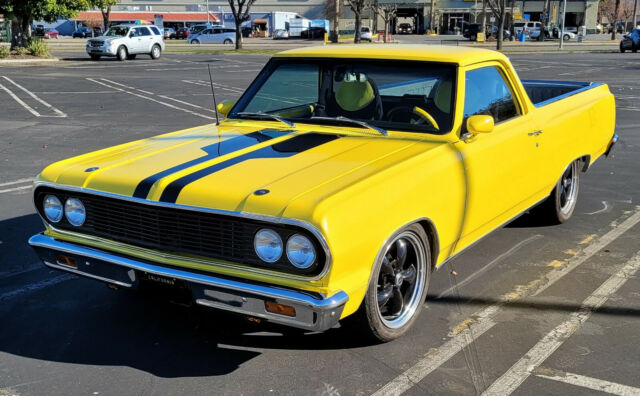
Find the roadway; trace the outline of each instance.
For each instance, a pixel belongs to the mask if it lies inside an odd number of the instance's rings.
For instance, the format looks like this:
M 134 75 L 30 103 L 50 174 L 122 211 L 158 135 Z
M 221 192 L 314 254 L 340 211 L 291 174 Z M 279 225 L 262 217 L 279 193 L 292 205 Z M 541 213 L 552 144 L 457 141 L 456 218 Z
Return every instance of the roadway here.
M 0 395 L 80 394 L 89 395 L 150 394 L 444 394 L 596 394 L 600 389 L 616 394 L 640 394 L 640 281 L 635 271 L 640 267 L 640 162 L 640 83 L 636 77 L 640 68 L 636 54 L 510 54 L 521 78 L 607 82 L 617 99 L 617 133 L 622 137 L 610 158 L 599 160 L 581 179 L 579 202 L 573 218 L 563 226 L 539 226 L 534 219 L 525 216 L 498 230 L 436 272 L 420 317 L 408 335 L 389 344 L 373 345 L 339 327 L 324 333 L 304 333 L 266 324 L 255 324 L 236 316 L 172 304 L 156 296 L 109 290 L 102 284 L 45 269 L 25 242 L 44 227 L 32 207 L 30 181 L 47 164 L 75 155 L 145 137 L 214 121 L 207 68 L 211 64 L 217 99 L 237 99 L 269 57 L 257 55 L 166 54 L 156 62 L 145 57 L 122 63 L 110 60 L 91 62 L 81 51 L 54 54 L 66 60 L 45 66 L 0 67 L 0 283 Z

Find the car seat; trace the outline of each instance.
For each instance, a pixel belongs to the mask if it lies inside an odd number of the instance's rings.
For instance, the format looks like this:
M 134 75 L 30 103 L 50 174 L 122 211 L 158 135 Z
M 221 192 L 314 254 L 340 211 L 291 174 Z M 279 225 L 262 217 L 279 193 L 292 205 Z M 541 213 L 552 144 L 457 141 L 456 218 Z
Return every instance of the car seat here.
M 325 102 L 326 106 L 325 110 L 328 116 L 344 116 L 350 118 L 372 120 L 377 120 L 381 119 L 383 113 L 382 102 L 378 89 L 374 81 L 366 78 L 365 74 L 357 73 L 346 73 L 335 89 L 335 94 L 329 91 Z

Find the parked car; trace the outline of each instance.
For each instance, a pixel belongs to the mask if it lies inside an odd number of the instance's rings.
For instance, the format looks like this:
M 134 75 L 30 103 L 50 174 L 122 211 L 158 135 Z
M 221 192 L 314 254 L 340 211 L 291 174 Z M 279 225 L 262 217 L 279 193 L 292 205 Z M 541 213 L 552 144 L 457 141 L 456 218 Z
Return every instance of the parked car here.
M 45 28 L 44 34 L 44 38 L 47 39 L 51 39 L 55 38 L 56 40 L 59 36 L 59 32 L 56 29 L 52 28 Z
M 568 31 L 564 31 L 563 34 L 563 41 L 568 41 L 572 39 L 576 39 L 577 35 L 575 33 Z M 553 31 L 553 35 L 555 38 L 559 38 L 560 33 L 560 29 L 558 28 L 554 28 Z
M 287 30 L 283 29 L 278 29 L 274 30 L 272 37 L 274 40 L 279 39 L 288 39 L 289 37 L 289 33 Z
M 577 205 L 580 176 L 615 144 L 615 100 L 605 83 L 520 80 L 508 58 L 499 52 L 474 48 L 422 45 L 379 46 L 310 46 L 281 53 L 270 60 L 237 103 L 223 101 L 216 109 L 226 117 L 220 122 L 108 148 L 56 163 L 43 170 L 35 179 L 32 201 L 46 228 L 28 240 L 46 266 L 111 284 L 112 288 L 134 289 L 151 283 L 179 289 L 192 303 L 311 331 L 327 331 L 349 316 L 361 335 L 388 342 L 406 333 L 421 313 L 433 272 L 487 235 L 533 207 L 537 223 L 557 224 L 569 220 Z
M 194 25 L 190 27 L 189 28 L 189 35 L 192 35 L 196 33 L 199 33 L 206 29 L 212 28 L 214 26 L 211 24 L 197 24 L 199 25 Z
M 179 28 L 176 32 L 175 38 L 178 39 L 184 39 L 188 38 L 189 34 L 190 34 L 189 29 L 190 28 L 183 27 L 181 28 Z
M 620 42 L 620 52 L 624 53 L 627 50 L 631 51 L 635 53 L 640 49 L 640 29 L 636 28 L 629 33 L 623 36 Z
M 40 24 L 33 26 L 33 32 L 34 36 L 38 36 L 40 37 L 44 36 L 45 32 L 46 29 L 45 29 L 44 25 Z
M 86 27 L 78 27 L 72 34 L 72 38 L 87 38 L 92 37 L 92 31 L 90 28 Z
M 411 24 L 407 23 L 402 23 L 398 25 L 397 29 L 397 33 L 400 34 L 409 34 L 413 33 L 413 28 Z
M 361 29 L 360 37 L 362 41 L 365 41 L 372 42 L 372 32 L 370 28 L 366 26 L 362 26 Z
M 176 33 L 175 29 L 168 27 L 170 28 L 164 28 L 163 33 L 164 38 L 167 39 L 175 39 L 176 37 Z
M 203 30 L 198 33 L 192 33 L 187 40 L 189 44 L 235 44 L 235 29 L 229 28 L 216 27 Z
M 468 23 L 464 25 L 462 33 L 463 37 L 470 39 L 472 41 L 476 41 L 478 33 L 482 30 L 482 24 L 478 23 Z M 486 25 L 485 37 L 497 37 L 498 27 L 494 25 Z M 509 30 L 505 29 L 503 31 L 503 37 L 505 40 L 509 38 L 510 34 Z
M 623 23 L 622 22 L 618 22 L 614 25 L 615 24 L 609 24 L 607 27 L 607 33 L 611 34 L 613 31 L 615 26 L 616 33 L 624 33 L 625 31 L 625 27 Z
M 165 48 L 165 44 L 159 27 L 152 25 L 146 25 L 124 24 L 110 27 L 102 36 L 88 40 L 86 46 L 86 51 L 93 60 L 98 60 L 103 56 L 116 57 L 121 61 L 135 59 L 136 55 L 141 54 L 148 54 L 153 59 L 158 59 Z

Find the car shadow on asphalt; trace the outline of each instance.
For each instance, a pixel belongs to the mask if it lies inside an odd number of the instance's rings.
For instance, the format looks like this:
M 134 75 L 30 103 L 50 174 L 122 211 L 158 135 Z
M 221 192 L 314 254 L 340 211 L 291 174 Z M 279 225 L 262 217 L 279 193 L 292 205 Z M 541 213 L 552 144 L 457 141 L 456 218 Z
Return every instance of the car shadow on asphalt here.
M 22 270 L 26 266 L 30 266 L 39 261 L 36 255 L 27 243 L 28 239 L 33 235 L 43 230 L 44 226 L 40 217 L 35 213 L 0 221 L 0 274 Z

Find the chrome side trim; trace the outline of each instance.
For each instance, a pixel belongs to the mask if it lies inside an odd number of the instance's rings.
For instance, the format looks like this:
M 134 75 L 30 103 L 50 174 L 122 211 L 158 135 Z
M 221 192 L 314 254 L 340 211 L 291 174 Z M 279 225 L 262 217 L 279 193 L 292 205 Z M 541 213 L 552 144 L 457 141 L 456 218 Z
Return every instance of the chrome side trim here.
M 329 271 L 332 264 L 332 258 L 327 241 L 322 233 L 314 226 L 306 222 L 301 220 L 242 212 L 224 210 L 169 203 L 153 201 L 132 197 L 73 186 L 63 185 L 51 182 L 35 181 L 33 191 L 42 186 L 49 187 L 65 191 L 82 193 L 129 201 L 146 205 L 187 210 L 235 217 L 267 222 L 275 224 L 282 224 L 300 227 L 312 233 L 319 243 L 325 254 L 326 259 L 324 267 L 320 274 L 313 277 L 309 277 L 266 270 L 258 268 L 250 268 L 247 266 L 221 264 L 216 261 L 202 261 L 209 264 L 223 266 L 241 270 L 247 270 L 271 276 L 276 276 L 289 279 L 304 280 L 309 281 L 322 279 Z M 89 238 L 97 238 L 89 235 L 58 229 L 41 216 L 42 220 L 53 230 L 62 234 L 69 234 Z M 181 260 L 191 261 L 183 257 L 173 255 L 165 257 L 170 257 Z M 34 207 L 37 207 L 35 200 L 35 194 L 32 196 Z
M 101 251 L 62 241 L 40 234 L 36 234 L 29 239 L 29 244 L 33 247 L 53 252 L 60 252 L 105 263 L 169 278 L 179 279 L 205 288 L 204 296 L 213 297 L 218 293 L 233 295 L 239 293 L 244 293 L 243 300 L 249 302 L 248 307 L 217 303 L 207 299 L 197 299 L 196 303 L 243 314 L 258 316 L 274 322 L 301 328 L 320 331 L 325 330 L 337 324 L 343 309 L 349 298 L 345 292 L 340 291 L 328 297 L 318 298 L 304 292 L 265 285 L 260 285 L 175 269 L 135 260 Z M 296 307 L 296 311 L 301 313 L 294 318 L 267 312 L 264 308 L 264 302 L 267 299 Z M 111 283 L 116 282 L 68 267 L 50 263 L 44 263 L 50 267 Z M 256 309 L 262 301 L 262 311 Z M 122 286 L 130 287 L 131 285 L 122 284 Z M 215 288 L 210 291 L 207 287 Z

